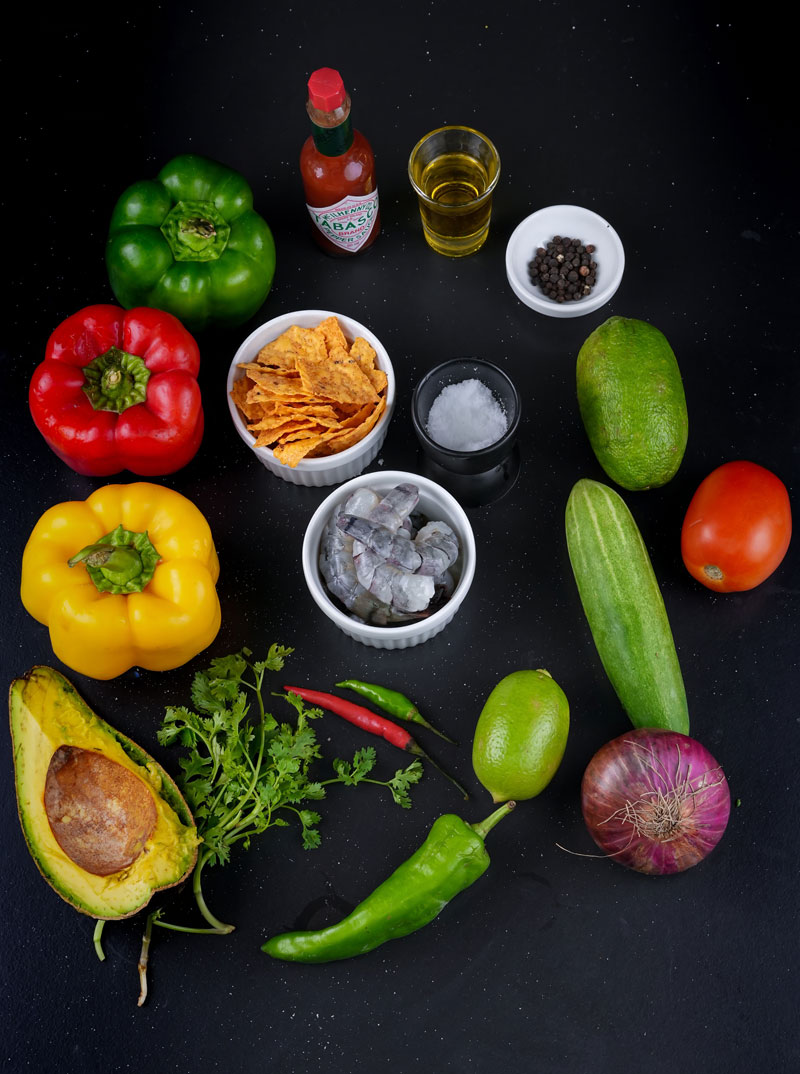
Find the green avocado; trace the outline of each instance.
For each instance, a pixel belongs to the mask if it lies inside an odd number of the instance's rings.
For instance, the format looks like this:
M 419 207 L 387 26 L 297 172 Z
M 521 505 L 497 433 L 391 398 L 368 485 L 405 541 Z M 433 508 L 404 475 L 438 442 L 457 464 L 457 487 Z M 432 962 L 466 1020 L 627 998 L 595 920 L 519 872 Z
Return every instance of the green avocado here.
M 130 916 L 145 906 L 155 893 L 183 881 L 196 863 L 198 839 L 193 819 L 173 780 L 149 754 L 97 716 L 60 672 L 40 665 L 10 684 L 9 705 L 18 810 L 27 846 L 42 875 L 61 897 L 78 910 L 95 918 L 116 919 Z
M 671 480 L 681 464 L 688 438 L 688 418 L 684 390 L 677 360 L 666 338 L 658 329 L 644 321 L 614 316 L 592 332 L 581 347 L 577 361 L 577 394 L 581 416 L 595 455 L 608 476 L 626 490 L 641 490 L 662 486 Z

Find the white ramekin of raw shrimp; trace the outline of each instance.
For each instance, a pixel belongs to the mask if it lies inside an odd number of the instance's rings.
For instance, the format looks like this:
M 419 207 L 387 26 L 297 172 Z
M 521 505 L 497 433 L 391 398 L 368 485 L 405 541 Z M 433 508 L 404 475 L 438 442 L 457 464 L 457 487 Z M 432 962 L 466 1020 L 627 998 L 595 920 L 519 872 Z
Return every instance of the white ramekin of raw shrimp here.
M 305 579 L 313 600 L 329 619 L 351 638 L 370 646 L 387 649 L 405 649 L 430 640 L 449 624 L 467 596 L 474 576 L 476 559 L 475 541 L 469 519 L 457 500 L 439 485 L 420 475 L 399 471 L 365 473 L 341 485 L 324 500 L 310 520 L 303 540 L 302 561 Z

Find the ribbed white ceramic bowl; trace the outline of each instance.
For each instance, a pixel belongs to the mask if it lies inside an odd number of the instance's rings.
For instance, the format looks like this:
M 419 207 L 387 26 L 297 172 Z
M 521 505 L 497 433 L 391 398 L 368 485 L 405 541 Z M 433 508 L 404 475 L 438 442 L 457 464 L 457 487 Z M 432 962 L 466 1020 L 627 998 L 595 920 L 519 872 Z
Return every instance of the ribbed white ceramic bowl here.
M 558 318 L 578 317 L 594 312 L 608 302 L 618 289 L 624 272 L 625 260 L 624 250 L 619 236 L 609 223 L 591 209 L 565 204 L 550 206 L 539 210 L 524 219 L 510 236 L 506 251 L 506 270 L 508 281 L 517 298 L 531 308 L 545 315 Z M 590 295 L 577 301 L 559 303 L 547 296 L 529 279 L 528 266 L 538 247 L 543 247 L 556 235 L 578 238 L 585 244 L 594 244 L 597 248 L 594 257 L 597 263 L 597 281 Z
M 301 310 L 281 315 L 255 329 L 242 343 L 232 361 L 227 380 L 228 407 L 237 432 L 263 465 L 279 478 L 295 484 L 318 487 L 340 483 L 357 475 L 374 460 L 384 441 L 395 404 L 395 378 L 388 354 L 378 338 L 366 327 L 353 319 L 341 314 L 323 310 Z M 254 360 L 261 348 L 278 337 L 294 324 L 303 327 L 314 327 L 330 316 L 336 316 L 346 338 L 352 343 L 356 337 L 362 336 L 375 349 L 377 365 L 387 374 L 387 400 L 385 409 L 374 428 L 357 444 L 334 455 L 316 459 L 302 459 L 294 469 L 280 462 L 270 448 L 254 447 L 254 436 L 249 431 L 230 394 L 234 381 L 244 375 L 238 364 Z
M 461 606 L 470 588 L 475 572 L 476 550 L 473 532 L 468 518 L 458 501 L 439 485 L 422 476 L 402 471 L 364 473 L 338 488 L 323 501 L 312 517 L 306 530 L 302 552 L 303 571 L 311 596 L 326 616 L 350 637 L 369 646 L 385 649 L 403 649 L 426 642 L 444 629 L 451 621 Z M 418 508 L 430 520 L 444 521 L 457 533 L 461 547 L 461 573 L 451 599 L 428 618 L 392 627 L 383 627 L 361 623 L 341 611 L 328 596 L 318 565 L 321 538 L 326 524 L 338 505 L 344 502 L 359 487 L 368 486 L 381 495 L 402 482 L 417 485 L 420 496 Z

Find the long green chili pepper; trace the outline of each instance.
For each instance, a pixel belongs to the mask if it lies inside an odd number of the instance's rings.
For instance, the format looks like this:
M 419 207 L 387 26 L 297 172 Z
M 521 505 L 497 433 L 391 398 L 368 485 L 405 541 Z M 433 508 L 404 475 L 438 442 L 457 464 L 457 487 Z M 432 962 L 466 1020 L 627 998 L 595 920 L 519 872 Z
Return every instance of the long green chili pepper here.
M 401 693 L 389 688 L 352 679 L 349 679 L 336 683 L 337 687 L 350 689 L 371 701 L 378 707 L 389 714 L 398 718 L 416 723 L 426 728 L 452 744 L 457 745 L 456 741 L 435 728 L 422 716 L 417 707 L 411 700 Z
M 263 944 L 262 951 L 277 959 L 308 963 L 323 963 L 363 954 L 390 940 L 410 934 L 430 922 L 454 896 L 474 883 L 489 866 L 490 860 L 484 844 L 486 834 L 515 807 L 514 801 L 506 803 L 480 823 L 470 824 L 450 813 L 436 819 L 423 845 L 342 921 L 323 930 L 289 932 L 272 937 Z

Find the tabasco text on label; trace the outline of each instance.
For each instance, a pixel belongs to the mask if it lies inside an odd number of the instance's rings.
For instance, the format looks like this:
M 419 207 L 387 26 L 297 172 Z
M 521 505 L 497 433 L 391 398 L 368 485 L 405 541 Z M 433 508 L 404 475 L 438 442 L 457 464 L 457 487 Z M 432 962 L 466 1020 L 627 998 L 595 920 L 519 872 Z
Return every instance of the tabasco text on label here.
M 332 205 L 323 207 L 306 206 L 315 225 L 330 241 L 343 248 L 354 252 L 360 249 L 369 238 L 378 212 L 378 193 L 377 189 L 370 194 L 363 196 L 348 195 Z

